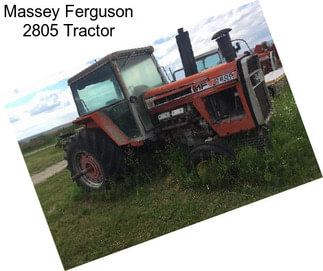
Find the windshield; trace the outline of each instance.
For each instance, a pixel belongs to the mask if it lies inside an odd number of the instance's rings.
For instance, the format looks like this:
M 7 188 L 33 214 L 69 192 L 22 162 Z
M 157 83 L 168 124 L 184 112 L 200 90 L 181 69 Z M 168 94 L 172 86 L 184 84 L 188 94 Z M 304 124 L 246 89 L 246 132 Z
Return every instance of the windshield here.
M 139 97 L 148 90 L 162 85 L 163 81 L 155 63 L 150 55 L 138 55 L 133 57 L 118 60 L 118 64 L 122 78 L 129 93 L 129 96 L 134 96 Z
M 83 78 L 73 83 L 71 87 L 77 108 L 80 116 L 84 115 L 102 108 L 113 104 L 124 99 L 124 96 L 118 83 L 116 79 L 112 69 L 110 65 L 106 64 Z

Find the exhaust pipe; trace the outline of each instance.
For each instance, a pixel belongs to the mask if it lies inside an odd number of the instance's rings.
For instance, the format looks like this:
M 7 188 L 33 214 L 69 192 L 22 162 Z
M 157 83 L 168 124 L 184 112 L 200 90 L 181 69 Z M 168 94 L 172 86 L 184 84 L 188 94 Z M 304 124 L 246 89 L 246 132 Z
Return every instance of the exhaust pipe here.
M 178 29 L 178 35 L 176 36 L 176 40 L 178 47 L 183 67 L 186 78 L 187 77 L 194 74 L 198 73 L 198 72 L 194 56 L 188 31 L 183 32 L 183 28 L 179 28 L 181 29 Z
M 236 50 L 233 46 L 232 43 L 229 32 L 233 29 L 230 28 L 226 28 L 226 29 L 221 30 L 216 33 L 212 36 L 212 40 L 214 40 L 216 41 L 221 52 L 227 63 L 228 62 L 232 62 L 237 57 Z

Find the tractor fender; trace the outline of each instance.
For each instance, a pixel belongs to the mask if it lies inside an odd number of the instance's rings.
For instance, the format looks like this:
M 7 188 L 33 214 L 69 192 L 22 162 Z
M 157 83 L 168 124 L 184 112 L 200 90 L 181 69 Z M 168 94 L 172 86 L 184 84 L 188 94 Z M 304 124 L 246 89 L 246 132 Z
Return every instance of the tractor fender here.
M 85 129 L 99 128 L 105 132 L 118 146 L 122 146 L 127 145 L 131 143 L 129 139 L 111 119 L 102 112 L 98 111 L 79 118 L 73 121 L 73 123 L 81 125 L 85 125 Z

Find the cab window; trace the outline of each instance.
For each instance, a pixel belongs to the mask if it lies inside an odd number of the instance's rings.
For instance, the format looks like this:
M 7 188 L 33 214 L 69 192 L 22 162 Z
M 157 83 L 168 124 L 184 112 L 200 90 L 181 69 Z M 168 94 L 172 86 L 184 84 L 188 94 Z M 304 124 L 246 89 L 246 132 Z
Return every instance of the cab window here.
M 77 108 L 79 112 L 80 116 L 84 115 L 102 108 L 116 103 L 124 99 L 124 96 L 118 83 L 116 79 L 112 69 L 110 65 L 106 64 L 97 70 L 93 72 L 76 82 L 71 85 L 71 87 Z

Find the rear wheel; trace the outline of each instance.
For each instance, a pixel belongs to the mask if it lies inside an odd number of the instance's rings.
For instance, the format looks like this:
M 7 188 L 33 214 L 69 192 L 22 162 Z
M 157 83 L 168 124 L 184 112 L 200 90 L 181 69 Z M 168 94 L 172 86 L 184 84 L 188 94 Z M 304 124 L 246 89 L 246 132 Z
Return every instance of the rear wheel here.
M 102 130 L 96 129 L 84 129 L 72 138 L 70 142 L 65 146 L 67 166 L 78 185 L 87 191 L 91 191 L 105 189 L 109 188 L 111 181 L 117 178 L 121 175 L 123 167 L 124 156 L 123 152 Z

